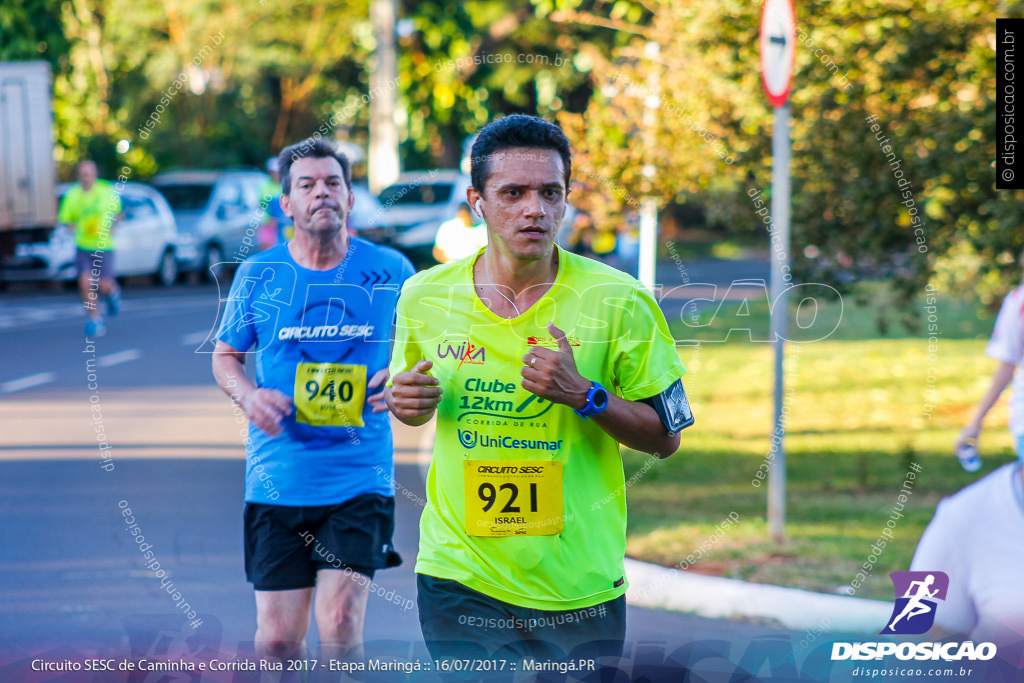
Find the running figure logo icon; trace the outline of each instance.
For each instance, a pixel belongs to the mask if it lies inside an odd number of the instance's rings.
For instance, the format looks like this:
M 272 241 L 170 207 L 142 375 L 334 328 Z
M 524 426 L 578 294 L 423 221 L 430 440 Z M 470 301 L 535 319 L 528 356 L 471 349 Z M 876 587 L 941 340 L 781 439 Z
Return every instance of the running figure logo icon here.
M 937 571 L 906 571 L 890 573 L 890 577 L 894 584 L 896 599 L 888 625 L 879 634 L 924 634 L 931 628 L 934 622 L 937 606 L 935 599 L 944 600 L 947 593 L 949 582 L 948 576 L 943 572 Z

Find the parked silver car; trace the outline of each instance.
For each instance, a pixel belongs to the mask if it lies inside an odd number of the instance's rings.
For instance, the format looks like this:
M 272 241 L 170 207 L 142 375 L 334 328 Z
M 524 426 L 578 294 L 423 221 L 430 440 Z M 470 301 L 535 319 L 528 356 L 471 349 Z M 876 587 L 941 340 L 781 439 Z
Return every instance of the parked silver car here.
M 198 170 L 165 172 L 153 178 L 152 183 L 166 198 L 177 221 L 179 236 L 176 253 L 182 272 L 198 272 L 205 277 L 213 277 L 233 263 L 240 262 L 259 250 L 257 234 L 265 212 L 260 208 L 261 190 L 271 182 L 268 175 L 255 170 L 206 171 Z
M 113 233 L 115 271 L 118 277 L 139 276 L 152 276 L 159 284 L 170 285 L 177 281 L 178 271 L 175 251 L 178 235 L 173 214 L 163 196 L 153 188 L 145 184 L 130 182 L 121 187 L 123 217 L 115 226 Z M 57 226 L 52 229 L 35 230 L 16 246 L 14 256 L 5 260 L 1 271 L 5 281 L 50 280 L 71 280 L 76 277 L 75 268 L 76 247 L 71 230 L 63 226 Z M 61 199 L 71 184 L 60 184 L 58 194 Z

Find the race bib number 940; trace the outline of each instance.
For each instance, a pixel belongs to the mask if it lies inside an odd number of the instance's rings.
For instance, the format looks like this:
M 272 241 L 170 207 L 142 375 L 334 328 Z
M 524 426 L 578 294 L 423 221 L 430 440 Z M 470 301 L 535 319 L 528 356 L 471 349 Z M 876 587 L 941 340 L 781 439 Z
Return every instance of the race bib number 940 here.
M 362 416 L 366 387 L 366 366 L 334 363 L 299 363 L 296 372 L 294 395 L 297 422 L 314 426 L 344 426 L 364 427 Z
M 465 521 L 467 533 L 472 536 L 490 537 L 555 535 L 561 533 L 564 527 L 562 478 L 563 464 L 559 461 L 463 460 L 466 509 Z

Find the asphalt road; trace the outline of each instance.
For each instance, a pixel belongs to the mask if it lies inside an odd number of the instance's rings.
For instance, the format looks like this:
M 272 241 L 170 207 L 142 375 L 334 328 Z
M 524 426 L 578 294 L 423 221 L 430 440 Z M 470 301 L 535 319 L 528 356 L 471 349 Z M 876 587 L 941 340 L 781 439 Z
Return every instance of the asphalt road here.
M 0 680 L 66 680 L 30 670 L 32 658 L 56 660 L 95 653 L 173 658 L 221 653 L 221 659 L 251 651 L 255 612 L 251 587 L 246 583 L 242 565 L 243 421 L 212 382 L 208 338 L 218 315 L 218 291 L 213 285 L 184 285 L 169 289 L 127 287 L 121 315 L 107 321 L 108 334 L 90 345 L 81 333 L 84 320 L 73 292 L 13 291 L 0 296 L 0 425 L 0 619 Z M 760 670 L 759 647 L 781 645 L 784 654 L 805 634 L 786 632 L 764 625 L 715 620 L 630 607 L 625 670 L 632 679 L 641 667 L 678 681 L 686 661 L 692 662 L 691 680 L 729 680 L 737 662 L 753 656 L 751 671 Z M 415 609 L 414 565 L 423 478 L 432 438 L 429 426 L 416 430 L 396 429 L 397 547 L 406 560 L 402 567 L 378 573 L 379 593 L 371 597 L 365 633 L 369 652 L 426 660 Z M 154 560 L 145 561 L 120 511 L 129 506 Z M 202 680 L 249 680 L 237 673 L 209 675 Z M 144 680 L 197 680 L 165 673 Z M 197 613 L 198 624 L 185 618 L 184 602 Z M 147 565 L 154 561 L 165 571 L 164 582 Z M 318 640 L 313 626 L 309 642 Z

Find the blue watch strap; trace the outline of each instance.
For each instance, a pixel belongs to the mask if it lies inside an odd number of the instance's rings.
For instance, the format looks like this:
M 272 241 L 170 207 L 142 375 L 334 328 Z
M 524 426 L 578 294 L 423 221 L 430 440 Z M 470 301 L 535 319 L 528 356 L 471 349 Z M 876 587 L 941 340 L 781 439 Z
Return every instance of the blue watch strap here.
M 573 409 L 579 416 L 585 419 L 592 415 L 598 414 L 602 412 L 607 408 L 609 401 L 608 392 L 599 382 L 592 381 L 591 386 L 587 393 L 586 398 L 587 402 L 582 410 Z M 596 402 L 595 397 L 598 399 Z

